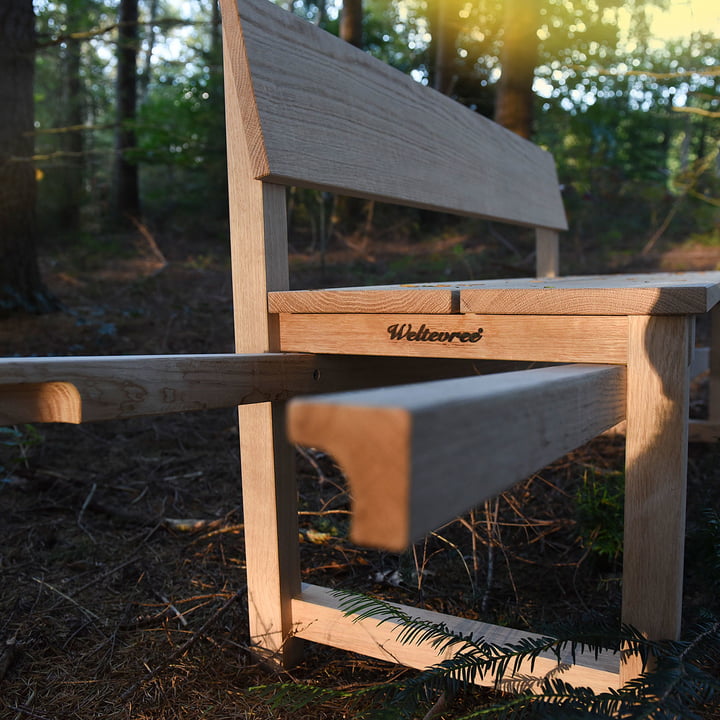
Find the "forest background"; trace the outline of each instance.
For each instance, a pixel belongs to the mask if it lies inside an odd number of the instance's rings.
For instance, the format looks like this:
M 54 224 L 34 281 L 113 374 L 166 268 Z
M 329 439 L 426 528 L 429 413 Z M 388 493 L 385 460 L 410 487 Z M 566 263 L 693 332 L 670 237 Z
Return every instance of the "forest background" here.
M 716 26 L 662 42 L 652 36 L 654 14 L 670 6 L 669 0 L 475 0 L 318 0 L 284 0 L 281 4 L 439 90 L 549 149 L 555 157 L 571 227 L 563 242 L 563 272 L 622 269 L 676 243 L 720 245 L 719 214 L 720 58 Z M 154 256 L 173 255 L 173 246 L 194 246 L 205 262 L 227 255 L 227 218 L 220 16 L 215 0 L 34 1 L 35 19 L 31 0 L 11 0 L 0 10 L 3 62 L 3 93 L 10 101 L 0 105 L 0 152 L 6 159 L 0 169 L 3 199 L 0 209 L 0 308 L 50 309 L 55 302 L 43 287 L 35 264 L 38 253 L 118 254 L 136 251 L 138 232 Z M 532 267 L 531 244 L 517 233 L 484 222 L 463 223 L 444 216 L 340 198 L 304 190 L 289 191 L 290 246 L 302 268 L 321 268 L 321 273 L 298 274 L 294 283 L 345 281 L 349 271 L 326 272 L 334 249 L 350 251 L 337 256 L 340 262 L 352 261 L 359 282 L 459 278 L 528 273 Z M 452 254 L 450 265 L 425 248 L 440 237 Z M 391 253 L 388 262 L 378 261 L 379 246 Z

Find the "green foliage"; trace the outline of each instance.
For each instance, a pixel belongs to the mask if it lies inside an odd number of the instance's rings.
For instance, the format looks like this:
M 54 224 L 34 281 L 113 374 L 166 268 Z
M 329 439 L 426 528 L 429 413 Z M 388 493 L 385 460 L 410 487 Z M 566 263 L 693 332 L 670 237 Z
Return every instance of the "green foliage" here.
M 619 689 L 596 693 L 589 688 L 575 687 L 558 678 L 548 678 L 533 692 L 524 691 L 481 706 L 474 702 L 469 712 L 461 710 L 452 716 L 457 720 L 476 718 L 573 718 L 669 720 L 680 717 L 686 720 L 700 720 L 703 708 L 713 702 L 720 692 L 720 681 L 713 672 L 720 661 L 720 620 L 707 613 L 682 642 L 652 642 L 628 626 L 615 633 L 603 627 L 589 632 L 568 632 L 557 638 L 526 639 L 519 642 L 500 645 L 486 642 L 482 639 L 451 632 L 444 626 L 413 618 L 389 603 L 353 593 L 339 592 L 342 610 L 357 619 L 376 619 L 379 625 L 389 621 L 397 626 L 397 639 L 404 644 L 430 643 L 438 652 L 456 648 L 454 656 L 410 678 L 349 692 L 295 684 L 268 685 L 250 690 L 265 697 L 271 707 L 298 710 L 321 702 L 342 701 L 345 710 L 353 712 L 353 717 L 371 720 L 407 719 L 430 716 L 430 709 L 441 694 L 450 699 L 474 692 L 472 682 L 474 678 L 494 677 L 496 686 L 511 678 L 525 662 L 532 665 L 540 655 L 559 657 L 569 651 L 573 658 L 578 650 L 598 651 L 604 649 L 640 655 L 646 668 L 648 658 L 653 655 L 653 668 Z M 451 717 L 446 709 L 442 717 Z
M 10 475 L 16 467 L 22 466 L 27 467 L 29 456 L 32 450 L 42 443 L 42 437 L 38 430 L 33 425 L 28 424 L 19 426 L 0 427 L 0 473 L 5 472 Z
M 593 554 L 606 560 L 616 560 L 622 554 L 623 542 L 624 473 L 616 471 L 601 473 L 593 469 L 584 473 L 582 483 L 575 496 L 579 534 L 584 546 Z

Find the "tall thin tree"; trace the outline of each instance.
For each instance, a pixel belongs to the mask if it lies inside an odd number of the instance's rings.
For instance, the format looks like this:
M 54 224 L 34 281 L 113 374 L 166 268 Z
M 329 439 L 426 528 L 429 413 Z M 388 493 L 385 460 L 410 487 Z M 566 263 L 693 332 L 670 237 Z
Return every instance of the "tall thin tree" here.
M 137 79 L 138 35 L 138 0 L 120 0 L 119 15 L 117 61 L 117 125 L 115 145 L 114 204 L 116 219 L 120 222 L 140 216 L 139 176 L 137 164 L 128 157 L 128 151 L 136 146 L 135 124 L 137 108 Z
M 82 40 L 70 36 L 65 42 L 61 57 L 62 76 L 61 81 L 61 102 L 59 106 L 59 126 L 65 130 L 60 136 L 61 148 L 65 154 L 63 173 L 63 181 L 60 186 L 58 224 L 60 229 L 74 231 L 80 229 L 80 211 L 83 195 L 84 155 L 84 135 L 80 128 L 85 121 L 84 92 L 81 75 L 82 63 Z M 84 0 L 68 0 L 66 7 L 66 23 L 70 33 L 87 29 L 87 13 Z
M 362 31 L 363 15 L 362 0 L 343 0 L 343 4 L 340 19 L 340 37 L 356 47 L 363 48 L 363 35 Z
M 34 151 L 34 102 L 33 93 L 35 46 L 35 28 L 32 0 L 3 0 L 0 6 L 0 310 L 23 310 L 42 312 L 55 309 L 56 305 L 41 281 L 37 257 L 35 204 L 36 200 L 36 178 L 32 159 Z
M 502 72 L 498 87 L 495 111 L 495 121 L 525 138 L 530 138 L 533 128 L 534 95 L 533 90 L 534 73 L 538 60 L 539 39 L 537 34 L 540 20 L 540 0 L 505 0 L 503 45 L 501 56 Z

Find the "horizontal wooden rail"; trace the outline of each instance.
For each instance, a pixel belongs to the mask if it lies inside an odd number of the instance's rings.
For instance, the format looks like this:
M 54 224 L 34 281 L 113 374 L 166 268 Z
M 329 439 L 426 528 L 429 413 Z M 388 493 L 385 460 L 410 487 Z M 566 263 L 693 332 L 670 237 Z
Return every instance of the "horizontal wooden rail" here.
M 626 317 L 595 317 L 551 316 L 395 314 L 279 314 L 280 349 L 287 352 L 300 352 L 417 357 L 447 357 L 557 363 L 612 363 L 625 364 L 627 360 L 628 321 Z
M 314 365 L 312 356 L 294 355 L 219 355 L 126 356 L 0 359 L 0 423 L 37 422 L 59 422 L 74 423 L 224 407 L 268 400 L 284 400 L 303 389 L 312 392 Z
M 176 355 L 32 358 L 0 358 L 0 425 L 30 422 L 59 422 L 74 423 L 218 408 L 268 401 L 284 401 L 296 395 L 371 387 L 423 380 L 471 375 L 508 369 L 506 363 L 451 360 L 319 356 L 307 354 L 217 354 L 213 355 Z
M 294 635 L 304 639 L 419 669 L 430 667 L 462 650 L 462 641 L 441 654 L 429 642 L 416 644 L 402 642 L 397 638 L 400 627 L 396 621 L 390 620 L 379 624 L 379 618 L 359 619 L 340 610 L 340 600 L 330 589 L 303 584 L 301 595 L 292 600 L 291 610 Z M 599 692 L 619 688 L 619 655 L 609 651 L 597 653 L 577 650 L 574 661 L 568 649 L 561 657 L 560 663 L 555 655 L 540 655 L 532 669 L 528 662 L 513 676 L 505 678 L 499 686 L 506 691 L 522 692 L 536 688 L 547 675 Z M 443 625 L 450 631 L 498 645 L 516 643 L 524 639 L 538 639 L 544 636 L 434 612 L 391 603 L 395 607 L 413 618 Z M 475 679 L 478 685 L 495 685 L 495 677 L 488 675 Z
M 359 544 L 399 551 L 436 528 L 623 420 L 625 411 L 625 367 L 569 365 L 331 395 L 292 400 L 288 409 L 288 435 L 294 443 L 321 448 L 334 456 L 347 472 L 353 503 L 351 537 Z

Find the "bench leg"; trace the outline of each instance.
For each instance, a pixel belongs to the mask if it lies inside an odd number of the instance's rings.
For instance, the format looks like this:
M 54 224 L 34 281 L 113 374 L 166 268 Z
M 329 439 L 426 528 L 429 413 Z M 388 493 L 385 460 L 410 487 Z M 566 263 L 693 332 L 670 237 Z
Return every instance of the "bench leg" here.
M 291 638 L 291 599 L 300 594 L 300 575 L 297 512 L 297 491 L 292 465 L 292 452 L 284 436 L 284 407 L 280 404 L 264 403 L 239 407 L 243 502 L 248 594 L 248 605 L 251 641 L 258 655 L 264 660 L 287 667 L 299 661 L 302 651 L 302 640 Z
M 716 305 L 710 312 L 711 320 L 710 352 L 709 373 L 708 408 L 708 422 L 713 424 L 720 425 L 720 305 Z
M 622 620 L 653 639 L 674 639 L 679 636 L 681 619 L 687 461 L 690 329 L 691 319 L 683 317 L 629 317 L 629 334 L 624 552 Z M 629 658 L 621 665 L 621 681 L 626 682 L 639 674 L 641 667 L 638 658 Z
M 559 235 L 557 231 L 550 230 L 543 228 L 536 228 L 536 277 L 541 278 L 551 278 L 559 276 Z

